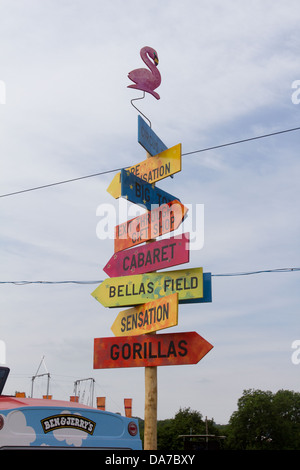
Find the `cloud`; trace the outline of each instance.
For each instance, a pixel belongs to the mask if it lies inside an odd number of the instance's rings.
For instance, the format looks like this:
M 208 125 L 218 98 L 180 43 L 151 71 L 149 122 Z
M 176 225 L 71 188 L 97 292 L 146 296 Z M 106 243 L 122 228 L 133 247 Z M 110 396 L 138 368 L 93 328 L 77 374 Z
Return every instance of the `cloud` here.
M 61 429 L 57 429 L 53 431 L 53 434 L 55 438 L 59 441 L 66 441 L 66 445 L 71 445 L 77 447 L 82 445 L 82 441 L 87 438 L 88 434 L 85 432 L 78 429 L 68 428 L 63 428 Z M 81 416 L 80 413 L 75 413 L 73 414 L 68 411 L 64 411 L 60 414 L 68 414 L 72 415 Z
M 6 3 L 1 6 L 5 24 L 1 31 L 0 79 L 6 83 L 6 104 L 0 106 L 1 171 L 0 178 L 1 194 L 137 163 L 145 159 L 145 152 L 137 142 L 137 114 L 129 100 L 142 95 L 127 88 L 129 70 L 144 66 L 139 55 L 139 49 L 148 43 L 157 49 L 162 80 L 159 103 L 148 95 L 137 104 L 151 120 L 153 129 L 168 147 L 182 142 L 183 153 L 297 126 L 300 107 L 291 102 L 292 82 L 299 78 L 299 6 L 297 2 L 254 2 L 241 6 L 231 1 L 170 1 L 145 4 L 135 1 L 100 1 L 78 2 L 47 2 Z M 299 178 L 298 133 L 283 135 L 182 157 L 182 172 L 159 183 L 159 187 L 179 197 L 184 204 L 204 204 L 204 244 L 202 250 L 192 250 L 189 267 L 203 266 L 206 272 L 223 273 L 299 265 L 298 222 Z M 214 344 L 214 349 L 196 366 L 160 370 L 159 416 L 169 418 L 181 402 L 206 409 L 218 420 L 226 420 L 243 385 L 272 383 L 297 389 L 297 367 L 289 368 L 289 357 L 280 360 L 284 381 L 271 373 L 271 351 L 266 362 L 254 356 L 248 378 L 238 350 L 244 337 L 243 351 L 251 357 L 255 340 L 263 358 L 278 340 L 279 349 L 290 346 L 299 328 L 296 313 L 299 303 L 296 272 L 232 278 L 213 278 L 213 303 L 206 305 L 180 308 L 179 325 L 171 331 L 196 330 Z M 96 371 L 92 369 L 93 337 L 110 336 L 116 309 L 105 309 L 89 295 L 96 286 L 70 285 L 35 285 L 23 286 L 1 285 L 0 340 L 5 341 L 7 359 L 12 371 L 7 386 L 10 392 L 27 387 L 43 353 L 52 375 L 71 376 L 64 395 L 71 395 L 75 378 L 95 375 L 107 393 L 108 403 L 122 403 L 123 394 L 133 394 L 138 414 L 143 417 L 143 371 Z M 113 240 L 99 240 L 96 232 L 99 219 L 97 208 L 103 204 L 119 205 L 106 191 L 114 173 L 1 199 L 1 280 L 104 280 L 103 268 L 113 252 Z M 179 383 L 186 385 L 171 405 L 168 400 L 170 383 Z M 194 392 L 194 375 L 206 385 Z M 220 405 L 219 386 L 227 388 L 226 396 Z M 270 325 L 276 334 L 272 339 L 268 334 Z M 222 371 L 222 384 L 218 378 Z
M 36 434 L 33 428 L 27 425 L 26 418 L 24 414 L 20 411 L 15 410 L 10 412 L 5 416 L 1 415 L 4 420 L 4 427 L 0 431 L 1 446 L 9 446 L 13 445 L 18 446 L 27 446 L 34 442 L 36 438 Z

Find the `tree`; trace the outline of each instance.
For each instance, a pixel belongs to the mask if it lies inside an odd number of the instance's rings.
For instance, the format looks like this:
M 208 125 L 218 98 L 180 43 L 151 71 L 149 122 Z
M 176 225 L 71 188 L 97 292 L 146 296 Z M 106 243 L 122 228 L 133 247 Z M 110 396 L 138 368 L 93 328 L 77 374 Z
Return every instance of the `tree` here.
M 292 392 L 293 391 L 280 390 L 273 396 L 273 406 L 276 419 L 276 425 L 274 428 L 273 439 L 277 446 L 277 448 L 286 449 L 300 450 L 300 393 Z
M 243 396 L 238 401 L 238 410 L 232 414 L 229 423 L 227 445 L 228 448 L 239 450 L 249 450 L 253 449 L 262 450 L 280 450 L 289 449 L 300 450 L 300 394 L 289 391 L 281 390 L 274 394 L 269 391 L 253 390 L 244 390 Z
M 180 409 L 173 419 L 169 419 L 158 422 L 157 440 L 158 444 L 158 450 L 165 451 L 176 451 L 183 450 L 183 440 L 178 438 L 178 436 L 186 434 L 206 434 L 206 424 L 200 412 L 191 410 L 188 408 Z M 207 424 L 208 428 L 208 433 L 217 434 L 218 431 L 212 420 L 208 420 Z

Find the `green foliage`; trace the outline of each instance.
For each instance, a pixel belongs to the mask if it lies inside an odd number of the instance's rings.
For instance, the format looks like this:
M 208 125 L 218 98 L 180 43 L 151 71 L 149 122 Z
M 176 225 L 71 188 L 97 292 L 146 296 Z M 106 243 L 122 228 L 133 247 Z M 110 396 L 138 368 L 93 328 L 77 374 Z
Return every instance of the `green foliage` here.
M 174 418 L 158 421 L 157 426 L 157 449 L 161 451 L 179 451 L 184 450 L 184 441 L 179 435 L 199 434 L 203 436 L 207 433 L 217 436 L 226 436 L 226 440 L 220 439 L 221 449 L 236 450 L 300 450 L 300 393 L 286 390 L 279 390 L 276 394 L 268 391 L 250 389 L 244 391 L 242 396 L 238 401 L 238 409 L 232 415 L 227 425 L 216 425 L 213 420 L 204 421 L 200 412 L 187 408 L 181 409 L 176 413 Z M 140 421 L 140 433 L 143 440 L 143 421 Z
M 169 419 L 158 422 L 157 435 L 157 444 L 158 450 L 165 451 L 178 451 L 183 450 L 184 443 L 182 438 L 179 438 L 180 435 L 191 434 L 206 434 L 206 424 L 201 415 L 198 411 L 193 411 L 188 408 L 178 410 L 173 420 Z M 207 423 L 209 433 L 217 434 L 218 430 L 210 419 Z
M 300 450 L 300 394 L 290 391 L 281 390 L 274 394 L 269 391 L 253 390 L 244 390 L 243 396 L 238 401 L 238 410 L 232 414 L 227 431 L 228 431 L 228 437 L 226 443 L 227 448 L 237 450 Z

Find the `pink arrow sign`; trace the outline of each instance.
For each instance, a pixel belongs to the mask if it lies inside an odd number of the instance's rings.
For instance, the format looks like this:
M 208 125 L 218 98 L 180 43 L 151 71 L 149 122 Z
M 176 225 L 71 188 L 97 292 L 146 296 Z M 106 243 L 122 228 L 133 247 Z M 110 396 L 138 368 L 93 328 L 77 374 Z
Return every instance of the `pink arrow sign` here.
M 106 274 L 110 277 L 117 277 L 137 274 L 141 274 L 167 268 L 189 262 L 189 233 L 185 233 L 177 236 L 150 243 L 130 249 L 114 253 L 114 254 L 103 269 Z

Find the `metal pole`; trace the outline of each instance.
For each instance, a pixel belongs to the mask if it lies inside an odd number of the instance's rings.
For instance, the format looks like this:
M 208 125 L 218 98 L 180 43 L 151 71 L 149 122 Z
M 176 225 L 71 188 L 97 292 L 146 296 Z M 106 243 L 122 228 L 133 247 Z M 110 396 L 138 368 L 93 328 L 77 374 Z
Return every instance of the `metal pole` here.
M 47 395 L 46 395 L 48 399 L 49 393 L 50 376 L 50 373 L 46 372 L 48 373 L 40 374 L 36 374 L 36 375 L 32 377 L 32 381 L 31 394 L 31 398 L 33 398 L 33 388 L 34 380 L 39 377 L 42 377 L 46 375 L 48 377 L 47 382 Z
M 47 400 L 49 397 L 49 387 L 50 379 L 50 375 L 48 372 L 47 376 L 48 374 L 47 385 Z

